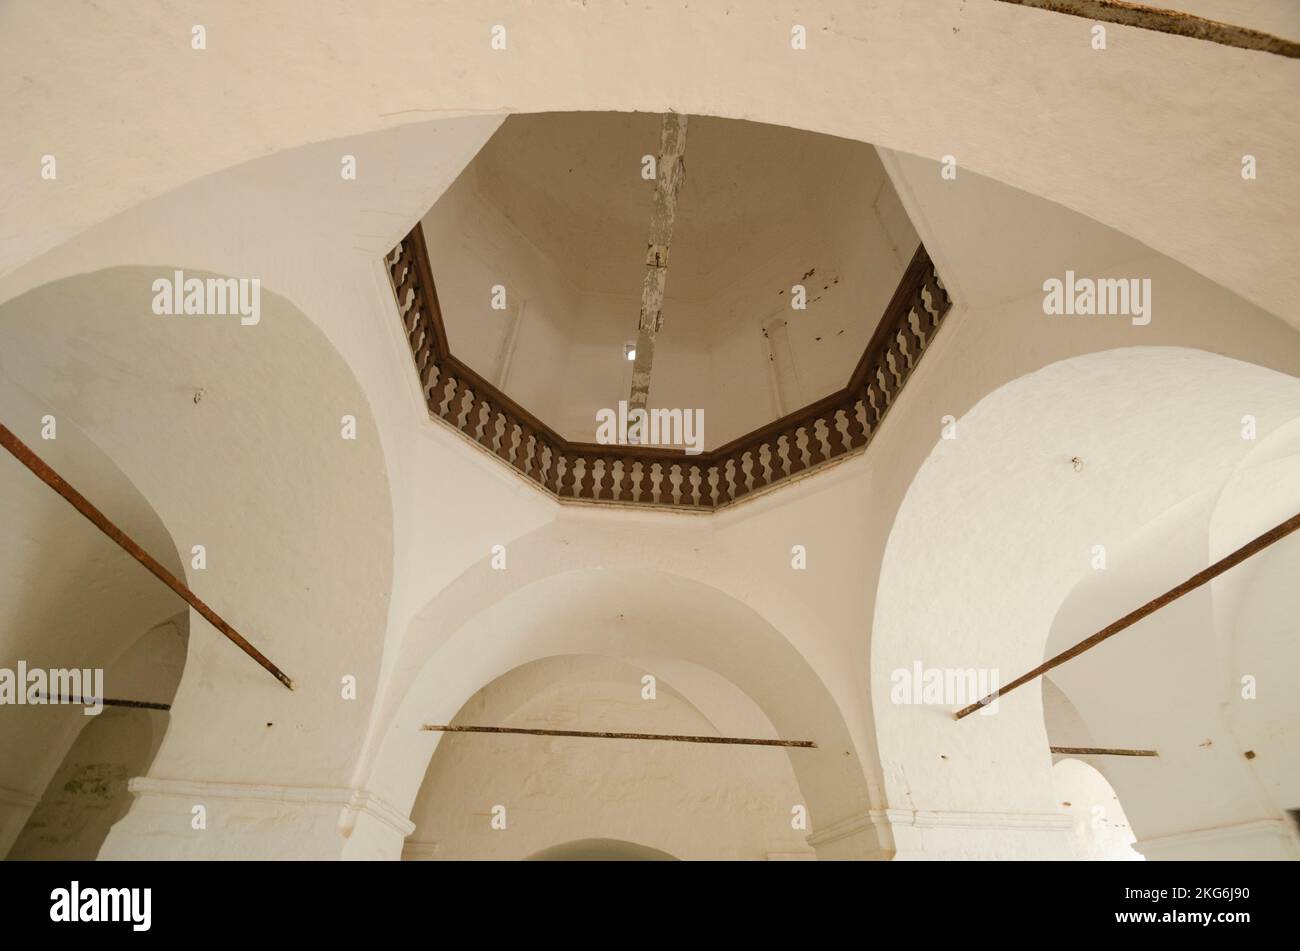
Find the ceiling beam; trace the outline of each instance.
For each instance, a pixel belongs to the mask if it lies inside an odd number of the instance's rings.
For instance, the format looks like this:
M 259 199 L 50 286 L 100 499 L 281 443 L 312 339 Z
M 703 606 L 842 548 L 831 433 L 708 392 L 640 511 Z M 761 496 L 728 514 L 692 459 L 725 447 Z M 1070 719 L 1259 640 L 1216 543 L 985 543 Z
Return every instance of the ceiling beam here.
M 669 247 L 672 239 L 677 200 L 684 178 L 684 153 L 686 145 L 687 116 L 669 112 L 663 116 L 660 151 L 656 167 L 656 183 L 653 201 L 640 315 L 628 411 L 647 409 L 656 337 L 663 324 L 662 310 L 667 276 Z

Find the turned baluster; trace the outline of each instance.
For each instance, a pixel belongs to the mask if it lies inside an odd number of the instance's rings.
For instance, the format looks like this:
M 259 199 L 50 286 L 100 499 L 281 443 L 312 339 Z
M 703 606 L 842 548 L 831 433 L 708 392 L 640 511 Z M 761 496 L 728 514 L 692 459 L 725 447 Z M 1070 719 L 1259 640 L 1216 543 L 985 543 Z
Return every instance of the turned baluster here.
M 516 468 L 527 477 L 534 478 L 535 465 L 533 457 L 534 450 L 532 441 L 533 430 L 521 419 L 518 423 L 519 434 L 518 454 L 514 462 Z
M 879 392 L 883 396 L 882 413 L 891 406 L 896 390 L 896 381 L 888 366 L 887 362 L 882 355 L 882 364 L 875 368 L 875 377 L 879 385 Z
M 603 500 L 613 500 L 613 457 L 606 456 L 601 458 L 601 474 L 596 498 Z
M 583 473 L 580 488 L 580 493 L 578 497 L 588 499 L 594 499 L 594 480 L 595 458 L 584 455 L 581 456 L 583 464 Z
M 876 377 L 873 373 L 869 378 L 866 388 L 866 405 L 868 425 L 868 431 L 873 433 L 883 417 L 886 406 L 885 400 Z
M 702 507 L 713 508 L 714 504 L 713 488 L 710 483 L 710 477 L 716 467 L 709 465 L 699 467 L 700 476 L 699 499 L 699 503 Z
M 629 456 L 625 463 L 627 470 L 627 476 L 630 481 L 628 499 L 639 503 L 647 499 L 648 491 L 647 484 L 648 474 L 648 466 L 642 461 L 634 457 Z
M 513 419 L 504 409 L 496 411 L 495 415 L 502 425 L 500 441 L 495 453 L 504 461 L 513 465 L 512 459 L 514 446 L 515 424 Z M 495 419 L 492 427 L 495 429 Z
M 571 453 L 566 451 L 560 454 L 560 461 L 563 467 L 563 471 L 559 476 L 559 495 L 568 498 L 576 497 L 577 492 L 576 481 L 577 476 L 576 457 Z
M 827 432 L 827 440 L 828 458 L 835 458 L 847 451 L 849 447 L 849 438 L 841 431 L 839 418 L 841 410 L 839 407 L 834 407 L 827 412 L 825 417 Z
M 457 429 L 464 432 L 464 426 L 460 420 L 464 414 L 464 404 L 469 391 L 467 383 L 462 377 L 458 376 L 453 379 L 451 396 L 448 402 L 447 412 L 444 417 Z
M 806 423 L 809 459 L 808 464 L 809 468 L 816 466 L 826 460 L 821 437 L 818 431 L 818 425 L 821 417 L 814 417 Z
M 631 457 L 625 455 L 619 460 L 620 470 L 620 479 L 618 485 L 619 491 L 618 498 L 625 502 L 632 500 L 633 481 L 631 473 L 634 461 Z
M 681 476 L 680 504 L 694 506 L 698 505 L 697 497 L 698 493 L 696 482 L 699 471 L 698 464 L 685 462 L 680 466 Z
M 487 431 L 487 424 L 485 420 L 485 412 L 491 408 L 486 394 L 475 391 L 472 396 L 470 414 L 467 420 L 467 433 L 476 441 L 487 448 L 492 449 L 492 434 Z
M 752 453 L 753 465 L 752 471 L 753 475 L 751 486 L 754 491 L 766 486 L 769 482 L 766 472 L 766 467 L 763 456 L 767 444 L 765 440 L 759 440 L 754 444 Z
M 556 449 L 547 442 L 543 442 L 539 435 L 537 446 L 539 469 L 539 482 L 549 491 L 559 495 L 557 457 Z
M 866 411 L 866 389 L 864 388 L 851 397 L 846 415 L 848 432 L 849 448 L 857 448 L 866 444 L 868 440 L 868 426 L 864 424 L 858 412 L 858 401 L 862 401 Z
M 716 467 L 718 475 L 716 505 L 719 506 L 731 500 L 732 495 L 728 472 L 728 468 L 733 464 L 731 459 L 727 458 L 719 461 Z
M 663 464 L 657 461 L 651 461 L 647 463 L 649 483 L 649 498 L 655 504 L 661 503 L 665 497 L 664 489 L 666 476 L 666 469 Z
M 890 345 L 887 351 L 888 358 L 887 365 L 895 380 L 894 393 L 900 390 L 906 378 L 906 364 L 899 340 L 899 334 L 896 330 L 890 339 Z
M 915 292 L 909 310 L 903 314 L 900 328 L 907 348 L 908 366 L 909 372 L 918 362 L 923 345 L 920 337 L 913 328 L 911 313 L 914 309 L 918 315 L 925 313 L 925 306 L 919 285 Z
M 927 271 L 925 279 L 925 288 L 929 293 L 931 305 L 928 312 L 933 314 L 931 325 L 936 326 L 940 323 L 951 305 L 951 299 L 945 290 L 940 286 L 937 272 L 932 268 Z
M 420 376 L 421 392 L 428 409 L 437 416 L 440 405 L 442 394 L 440 384 L 442 380 L 442 368 L 436 361 L 430 360 Z
M 799 433 L 804 428 L 802 423 L 797 423 L 788 430 L 786 435 L 789 448 L 789 455 L 790 463 L 789 474 L 792 475 L 804 470 L 807 466 L 804 460 L 804 450 L 799 444 Z
M 752 467 L 751 449 L 746 447 L 739 450 L 734 457 L 735 475 L 735 481 L 733 491 L 733 497 L 739 499 L 750 492 L 750 478 Z M 747 463 L 751 464 L 748 468 Z

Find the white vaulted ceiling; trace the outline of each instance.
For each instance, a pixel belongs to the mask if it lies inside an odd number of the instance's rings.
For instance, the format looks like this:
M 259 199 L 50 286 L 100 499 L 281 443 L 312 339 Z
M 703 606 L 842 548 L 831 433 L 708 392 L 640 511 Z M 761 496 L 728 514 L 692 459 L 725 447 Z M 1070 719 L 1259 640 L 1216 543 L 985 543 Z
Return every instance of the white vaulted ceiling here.
M 758 123 L 692 116 L 688 124 L 685 181 L 679 196 L 650 397 L 654 407 L 704 409 L 706 446 L 714 447 L 844 387 L 919 240 L 873 147 L 864 143 Z M 636 338 L 654 181 L 642 176 L 644 157 L 658 154 L 661 116 L 641 113 L 559 113 L 510 117 L 423 221 L 449 341 L 453 352 L 572 440 L 593 441 L 596 411 L 628 397 L 631 366 L 623 358 L 623 346 Z M 490 289 L 498 285 L 508 292 L 505 309 L 492 308 Z M 793 286 L 806 289 L 806 309 L 792 308 Z

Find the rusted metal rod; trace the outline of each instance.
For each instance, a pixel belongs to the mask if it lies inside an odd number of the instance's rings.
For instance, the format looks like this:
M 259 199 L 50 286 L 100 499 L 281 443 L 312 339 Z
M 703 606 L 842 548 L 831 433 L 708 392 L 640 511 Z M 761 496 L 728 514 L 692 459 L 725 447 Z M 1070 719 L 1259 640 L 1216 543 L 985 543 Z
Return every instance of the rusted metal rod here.
M 67 501 L 100 530 L 190 605 L 212 625 L 289 689 L 294 689 L 292 680 L 156 560 L 145 551 L 42 460 L 8 428 L 0 423 L 0 444 L 18 460 Z
M 1012 681 L 993 693 L 957 711 L 953 717 L 960 720 L 1001 696 L 1075 657 L 1141 620 L 1155 611 L 1214 579 L 1248 558 L 1300 529 L 1300 513 L 1269 530 L 1180 584 L 1138 608 L 1094 634 Z
M 817 749 L 816 742 L 809 740 L 788 740 L 706 736 L 584 731 L 476 726 L 424 725 L 422 730 L 452 733 L 475 733 L 508 734 L 539 736 L 670 741 L 692 743 L 741 745 Z
M 1059 747 L 1053 746 L 1049 748 L 1053 754 L 1076 755 L 1109 755 L 1139 757 L 1157 757 L 1159 752 L 1152 750 L 1127 749 Z
M 1292 58 L 1300 57 L 1300 43 L 1265 32 L 1214 20 L 1181 11 L 1164 9 L 1145 3 L 1135 3 L 1128 0 L 1001 0 L 1001 2 L 1051 11 L 1077 17 L 1212 42 L 1245 50 L 1260 51 Z
M 104 706 L 170 711 L 171 704 L 123 699 L 107 698 L 100 699 L 79 697 L 59 696 L 51 698 L 43 694 L 37 694 L 44 703 L 92 706 L 97 703 Z

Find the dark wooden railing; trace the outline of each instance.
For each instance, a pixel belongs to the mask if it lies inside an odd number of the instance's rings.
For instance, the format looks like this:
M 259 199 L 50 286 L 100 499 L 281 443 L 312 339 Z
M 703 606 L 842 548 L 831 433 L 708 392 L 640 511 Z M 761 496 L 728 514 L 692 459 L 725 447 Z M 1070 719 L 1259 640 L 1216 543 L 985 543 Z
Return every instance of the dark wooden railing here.
M 449 350 L 422 230 L 419 223 L 385 259 L 429 411 L 559 498 L 714 510 L 867 446 L 952 304 L 923 245 L 918 247 L 845 388 L 712 451 L 690 456 L 678 449 L 630 445 L 603 445 L 568 441 L 465 364 Z

